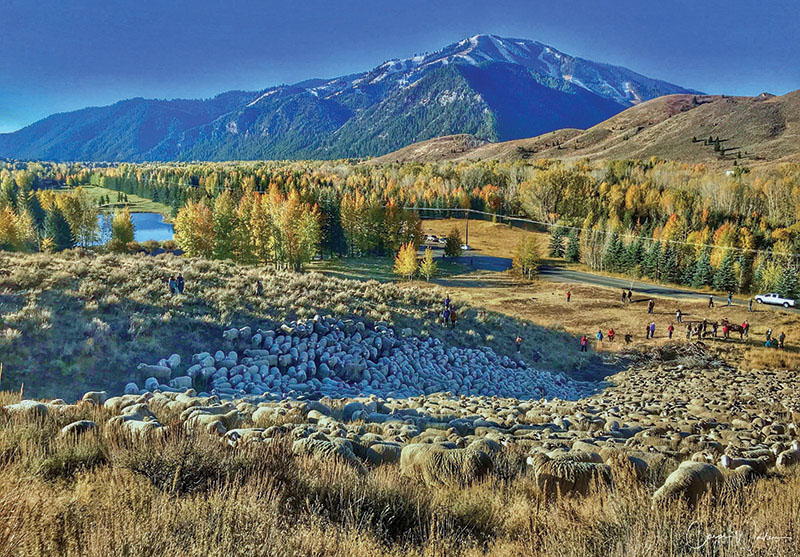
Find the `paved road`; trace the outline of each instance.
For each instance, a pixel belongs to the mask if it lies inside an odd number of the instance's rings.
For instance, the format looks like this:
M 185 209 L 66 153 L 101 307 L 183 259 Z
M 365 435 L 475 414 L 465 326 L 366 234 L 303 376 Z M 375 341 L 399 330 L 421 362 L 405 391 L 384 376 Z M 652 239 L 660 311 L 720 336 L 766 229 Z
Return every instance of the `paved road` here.
M 640 282 L 633 280 L 599 275 L 586 272 L 570 270 L 562 267 L 542 266 L 540 270 L 540 276 L 547 280 L 564 283 L 577 283 L 595 285 L 619 290 L 621 295 L 622 289 L 631 289 L 637 297 L 646 296 L 680 299 L 707 300 L 709 295 L 689 290 Z M 465 255 L 460 257 L 447 259 L 475 269 L 501 272 L 510 269 L 512 264 L 511 259 L 484 255 Z M 725 297 L 715 295 L 715 304 L 723 306 L 726 302 Z M 733 298 L 734 304 L 741 305 L 747 305 L 748 299 Z M 784 310 L 784 308 L 775 306 L 763 306 L 754 303 L 754 307 L 772 307 L 776 309 Z M 789 309 L 785 311 L 800 312 L 799 308 Z
M 578 283 L 589 284 L 611 288 L 618 289 L 621 293 L 622 289 L 631 289 L 637 295 L 683 299 L 708 300 L 709 294 L 700 293 L 689 290 L 660 285 L 638 282 L 634 280 L 611 277 L 557 267 L 541 266 L 540 271 L 540 276 L 545 279 L 557 282 L 568 283 Z M 722 296 L 714 296 L 715 304 L 723 307 L 726 303 L 726 298 Z M 732 298 L 735 305 L 747 305 L 748 299 Z M 754 302 L 754 307 L 772 307 L 783 310 L 784 308 L 776 306 L 761 306 Z M 799 311 L 790 307 L 788 311 Z

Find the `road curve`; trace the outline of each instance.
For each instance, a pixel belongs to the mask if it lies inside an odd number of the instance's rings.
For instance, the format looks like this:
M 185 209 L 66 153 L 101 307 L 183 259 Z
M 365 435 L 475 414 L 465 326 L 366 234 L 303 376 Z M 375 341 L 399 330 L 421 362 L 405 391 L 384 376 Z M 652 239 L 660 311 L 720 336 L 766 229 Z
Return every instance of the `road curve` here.
M 620 291 L 630 289 L 638 296 L 648 296 L 678 299 L 708 300 L 709 294 L 663 285 L 645 283 L 629 279 L 606 276 L 554 266 L 541 266 L 540 271 L 540 277 L 554 282 L 587 284 L 615 289 Z M 501 272 L 510 269 L 512 265 L 511 259 L 484 255 L 465 255 L 446 259 L 475 269 Z M 798 308 L 784 308 L 777 306 L 761 306 L 754 303 L 755 307 L 771 307 L 778 310 L 798 312 Z M 749 300 L 734 297 L 733 302 L 738 305 L 746 305 Z M 715 296 L 715 303 L 723 305 L 727 302 L 724 296 Z

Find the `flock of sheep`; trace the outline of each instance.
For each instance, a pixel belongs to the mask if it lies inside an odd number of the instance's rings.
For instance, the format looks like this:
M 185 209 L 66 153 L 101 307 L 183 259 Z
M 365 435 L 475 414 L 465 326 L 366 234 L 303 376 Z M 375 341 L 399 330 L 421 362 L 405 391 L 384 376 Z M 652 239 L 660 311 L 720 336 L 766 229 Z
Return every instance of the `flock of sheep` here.
M 167 431 L 157 416 L 177 416 L 188 434 L 216 436 L 232 450 L 249 443 L 269 443 L 288 438 L 297 457 L 339 460 L 364 473 L 377 466 L 397 466 L 402 474 L 429 485 L 467 485 L 480 479 L 491 471 L 500 458 L 515 459 L 546 496 L 579 496 L 599 487 L 613 488 L 621 474 L 653 486 L 653 504 L 678 498 L 692 505 L 707 494 L 713 496 L 725 489 L 738 489 L 760 477 L 785 472 L 800 463 L 796 419 L 798 415 L 798 380 L 787 372 L 768 372 L 746 378 L 724 364 L 709 357 L 700 365 L 688 367 L 679 361 L 638 366 L 612 377 L 614 385 L 595 395 L 579 400 L 544 399 L 528 400 L 440 392 L 400 398 L 371 396 L 351 398 L 283 399 L 252 395 L 225 400 L 216 395 L 198 395 L 193 389 L 130 393 L 109 398 L 104 392 L 88 392 L 78 404 L 101 404 L 113 415 L 104 427 L 135 437 L 152 436 Z M 42 416 L 69 408 L 62 400 L 45 403 L 28 400 L 4 407 L 9 415 Z M 84 419 L 64 427 L 62 435 L 82 435 L 97 425 Z M 660 486 L 655 482 L 671 471 Z
M 139 364 L 135 379 L 126 388 L 126 393 L 162 391 L 182 391 L 193 387 L 226 400 L 253 394 L 271 397 L 310 395 L 341 397 L 368 395 L 398 398 L 448 391 L 458 395 L 494 395 L 524 399 L 550 397 L 573 399 L 592 393 L 597 389 L 595 384 L 569 380 L 562 375 L 539 371 L 529 366 L 522 360 L 499 355 L 489 347 L 474 348 L 446 346 L 437 338 L 414 336 L 409 328 L 398 333 L 381 321 L 370 328 L 361 321 L 335 319 L 318 315 L 309 321 L 284 323 L 277 329 L 252 331 L 250 327 L 226 330 L 223 334 L 223 350 L 193 354 L 190 365 L 182 365 L 182 359 L 175 354 L 154 364 Z
M 545 496 L 583 495 L 598 487 L 613 488 L 621 473 L 653 487 L 653 503 L 680 498 L 693 505 L 704 495 L 741 487 L 765 475 L 785 472 L 800 463 L 797 420 L 800 416 L 800 379 L 788 371 L 740 372 L 693 344 L 667 345 L 608 380 L 603 389 L 532 369 L 521 361 L 498 355 L 490 349 L 445 347 L 436 339 L 414 337 L 407 329 L 398 334 L 382 322 L 369 329 L 362 322 L 318 317 L 306 322 L 287 323 L 275 330 L 230 329 L 224 332 L 224 350 L 195 354 L 186 365 L 176 353 L 154 365 L 140 364 L 137 379 L 145 388 L 129 382 L 123 395 L 110 397 L 104 392 L 88 392 L 78 404 L 103 405 L 112 416 L 103 428 L 138 438 L 159 435 L 167 430 L 157 416 L 177 417 L 187 434 L 216 436 L 233 450 L 245 444 L 290 439 L 297 457 L 342 461 L 364 473 L 376 466 L 393 465 L 410 478 L 431 485 L 466 485 L 487 475 L 502 457 L 527 471 Z M 62 412 L 70 406 L 60 400 L 45 403 L 26 400 L 5 407 L 7 414 L 35 417 Z M 66 426 L 61 434 L 79 436 L 98 426 L 84 419 Z

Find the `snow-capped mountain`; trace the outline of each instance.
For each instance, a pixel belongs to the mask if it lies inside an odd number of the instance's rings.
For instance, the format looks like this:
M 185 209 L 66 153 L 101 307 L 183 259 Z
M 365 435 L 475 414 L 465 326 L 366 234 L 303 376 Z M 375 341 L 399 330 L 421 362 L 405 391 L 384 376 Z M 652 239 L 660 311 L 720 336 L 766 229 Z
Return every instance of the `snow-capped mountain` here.
M 527 137 L 566 127 L 587 128 L 637 103 L 667 94 L 694 92 L 666 82 L 652 79 L 627 69 L 573 57 L 539 42 L 478 34 L 431 53 L 387 61 L 368 71 L 332 79 L 314 79 L 251 93 L 233 91 L 205 101 L 131 99 L 109 106 L 51 116 L 12 134 L 0 135 L 0 155 L 7 157 L 94 160 L 155 160 L 350 157 L 379 155 L 411 143 L 442 135 L 466 132 L 491 141 Z

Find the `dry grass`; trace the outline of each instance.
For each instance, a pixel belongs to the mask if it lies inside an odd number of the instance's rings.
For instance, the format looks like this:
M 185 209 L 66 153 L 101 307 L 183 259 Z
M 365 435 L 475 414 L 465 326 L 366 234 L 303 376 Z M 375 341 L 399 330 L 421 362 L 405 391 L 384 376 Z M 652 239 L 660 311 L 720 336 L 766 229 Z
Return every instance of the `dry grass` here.
M 800 314 L 775 309 L 755 304 L 753 312 L 748 312 L 746 305 L 736 304 L 726 307 L 723 299 L 717 296 L 715 308 L 707 308 L 707 301 L 653 297 L 656 303 L 653 315 L 647 313 L 647 303 L 650 297 L 642 294 L 634 294 L 632 305 L 622 305 L 619 290 L 580 284 L 555 283 L 541 280 L 531 284 L 516 283 L 500 273 L 480 272 L 449 279 L 448 289 L 458 298 L 469 299 L 473 304 L 555 330 L 564 330 L 573 337 L 586 334 L 600 352 L 616 352 L 624 347 L 624 333 L 632 334 L 634 343 L 659 344 L 667 341 L 667 327 L 671 323 L 675 326 L 674 339 L 685 339 L 685 326 L 675 322 L 675 310 L 681 309 L 684 321 L 699 320 L 719 321 L 725 318 L 734 323 L 750 322 L 751 328 L 750 339 L 740 340 L 736 333 L 727 341 L 722 339 L 722 327 L 719 328 L 719 338 L 709 343 L 729 361 L 749 369 L 800 369 Z M 765 332 L 771 328 L 776 337 L 782 330 L 787 335 L 786 350 L 764 348 Z M 605 335 L 610 328 L 614 328 L 618 338 L 613 342 L 595 343 L 595 333 L 600 329 Z M 653 341 L 646 340 L 645 326 L 652 321 L 656 321 L 656 335 Z M 566 303 L 566 291 L 572 291 L 571 303 Z M 575 343 L 566 350 L 577 351 L 579 346 Z
M 286 439 L 233 450 L 205 433 L 194 437 L 174 428 L 159 442 L 133 442 L 103 428 L 102 411 L 88 409 L 100 423 L 97 434 L 78 439 L 59 439 L 57 431 L 68 418 L 55 416 L 33 422 L 0 418 L 0 446 L 5 453 L 15 444 L 14 456 L 0 465 L 0 555 L 323 555 L 362 556 L 387 555 L 436 556 L 519 555 L 610 556 L 725 555 L 792 555 L 800 549 L 800 474 L 777 475 L 713 502 L 706 500 L 693 512 L 679 505 L 663 509 L 649 506 L 654 484 L 640 484 L 630 476 L 620 476 L 613 490 L 604 489 L 585 497 L 545 501 L 519 463 L 518 455 L 505 453 L 506 463 L 481 483 L 462 489 L 424 486 L 403 477 L 395 466 L 386 465 L 361 474 L 339 463 L 324 463 L 293 457 Z M 43 477 L 35 463 L 97 453 L 107 455 L 103 462 L 77 458 L 84 466 L 70 473 Z M 13 400 L 16 395 L 2 395 L 3 400 Z
M 512 258 L 516 247 L 520 241 L 532 234 L 540 239 L 543 254 L 547 254 L 547 247 L 549 240 L 548 234 L 526 230 L 497 222 L 483 220 L 469 219 L 469 245 L 475 250 L 473 254 L 508 258 Z M 466 240 L 466 219 L 427 219 L 422 221 L 423 234 L 434 234 L 440 237 L 445 237 L 454 228 L 458 228 L 462 236 L 462 240 Z

